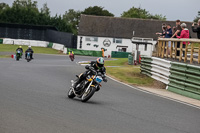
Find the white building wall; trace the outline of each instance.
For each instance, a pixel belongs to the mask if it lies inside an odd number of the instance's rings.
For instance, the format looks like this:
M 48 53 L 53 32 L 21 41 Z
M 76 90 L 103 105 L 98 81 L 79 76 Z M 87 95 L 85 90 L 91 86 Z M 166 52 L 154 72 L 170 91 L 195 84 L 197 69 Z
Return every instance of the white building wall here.
M 117 47 L 118 45 L 123 46 L 124 46 L 125 49 L 126 47 L 126 52 L 131 52 L 135 50 L 136 49 L 136 45 L 132 43 L 131 39 L 122 39 L 122 43 L 115 43 L 113 42 L 113 38 L 103 37 L 98 37 L 98 41 L 86 41 L 86 38 L 88 37 L 92 37 L 92 36 L 78 36 L 77 45 L 77 49 L 86 50 L 102 51 L 101 50 L 101 48 L 107 49 L 107 51 L 105 51 L 105 56 L 111 55 L 111 51 L 118 51 L 119 48 L 123 48 L 121 47 Z M 141 55 L 147 55 L 151 56 L 152 54 L 153 46 L 151 45 L 147 45 L 147 49 L 145 52 L 145 45 L 140 45 L 139 47 L 139 51 L 141 51 Z M 109 47 L 104 46 L 103 42 L 107 39 L 110 40 L 111 43 Z M 82 48 L 80 48 L 80 41 L 81 37 L 82 37 Z M 95 47 L 95 45 L 98 45 L 98 47 Z M 88 45 L 89 44 L 91 45 Z

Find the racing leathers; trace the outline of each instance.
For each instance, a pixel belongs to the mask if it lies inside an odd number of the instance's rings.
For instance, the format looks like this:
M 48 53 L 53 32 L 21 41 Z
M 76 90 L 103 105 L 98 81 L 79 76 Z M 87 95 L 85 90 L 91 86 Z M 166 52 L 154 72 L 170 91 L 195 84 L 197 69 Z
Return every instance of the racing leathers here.
M 30 58 L 33 59 L 33 53 L 34 53 L 32 49 L 33 48 L 28 48 L 25 52 L 25 58 L 27 58 L 27 53 L 30 52 Z

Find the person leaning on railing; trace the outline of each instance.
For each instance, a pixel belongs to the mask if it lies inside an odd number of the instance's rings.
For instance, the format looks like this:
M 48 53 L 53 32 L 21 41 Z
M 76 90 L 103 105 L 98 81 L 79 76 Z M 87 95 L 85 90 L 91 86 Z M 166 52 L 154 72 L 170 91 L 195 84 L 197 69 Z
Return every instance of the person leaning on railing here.
M 164 38 L 166 33 L 166 24 L 164 22 L 162 25 L 162 32 L 158 33 L 160 32 L 157 32 L 156 35 L 159 35 L 159 38 Z
M 181 30 L 182 30 L 180 24 L 181 26 L 181 21 L 180 20 L 176 20 L 176 27 L 173 27 L 173 36 L 170 38 L 176 38 L 176 35 L 180 36 Z M 180 42 L 177 42 L 177 48 L 180 48 Z M 176 55 L 179 56 L 180 56 L 180 52 L 178 49 Z
M 192 25 L 192 31 L 197 33 L 197 36 L 199 40 L 200 38 L 200 18 L 198 21 L 198 24 L 194 23 Z M 198 25 L 196 28 L 195 25 Z
M 183 24 L 182 22 L 181 27 L 182 30 L 180 36 L 177 34 L 176 33 L 176 37 L 180 39 L 181 38 L 190 38 L 189 29 L 188 31 L 187 26 L 184 22 Z M 183 42 L 183 48 L 187 47 L 186 46 L 186 42 Z M 185 56 L 185 51 L 183 51 L 183 56 Z M 189 42 L 188 43 L 189 45 Z

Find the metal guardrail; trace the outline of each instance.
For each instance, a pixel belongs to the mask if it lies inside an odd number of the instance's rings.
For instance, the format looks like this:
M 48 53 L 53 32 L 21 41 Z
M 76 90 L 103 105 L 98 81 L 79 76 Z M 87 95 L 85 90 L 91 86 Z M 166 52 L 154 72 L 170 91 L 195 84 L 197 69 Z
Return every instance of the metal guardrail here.
M 169 69 L 171 66 L 170 61 L 166 61 L 166 60 L 154 57 L 150 57 L 142 56 L 141 63 L 141 73 L 145 74 L 152 77 L 153 78 L 166 84 L 170 83 L 169 82 L 169 78 L 170 72 L 169 74 L 170 69 Z
M 186 62 L 187 61 L 189 61 L 191 65 L 193 62 L 197 62 L 200 63 L 200 39 L 186 39 L 168 38 L 159 38 L 158 40 L 157 53 L 157 57 L 166 58 L 178 59 L 180 62 L 182 61 Z M 195 47 L 195 44 L 199 44 L 198 47 Z M 169 48 L 168 44 L 171 43 L 171 45 Z M 186 44 L 183 44 L 183 42 L 186 42 Z M 178 47 L 178 44 L 180 44 L 180 47 Z M 179 51 L 180 55 L 177 54 Z M 182 54 L 185 53 L 184 55 Z M 188 43 L 189 41 L 189 45 Z
M 173 92 L 186 96 L 200 100 L 200 67 L 192 65 L 181 63 L 173 62 L 158 58 L 154 57 L 148 57 L 142 56 L 141 65 L 141 73 L 149 76 L 153 78 L 166 84 L 167 85 L 166 89 Z

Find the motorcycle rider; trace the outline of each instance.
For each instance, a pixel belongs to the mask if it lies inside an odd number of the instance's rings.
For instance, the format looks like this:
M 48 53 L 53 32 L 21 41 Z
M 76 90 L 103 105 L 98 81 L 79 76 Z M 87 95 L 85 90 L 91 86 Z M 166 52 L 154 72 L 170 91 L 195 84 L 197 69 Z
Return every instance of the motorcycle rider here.
M 69 55 L 72 54 L 74 55 L 74 53 L 75 52 L 71 51 L 70 50 Z
M 28 48 L 25 52 L 25 59 L 27 59 L 27 53 L 30 52 L 30 58 L 33 59 L 34 59 L 33 56 L 34 51 L 32 50 L 31 46 L 28 46 Z
M 20 56 L 21 58 L 23 54 L 23 51 L 22 46 L 20 46 L 16 49 L 16 53 L 17 51 L 21 51 Z
M 90 62 L 90 66 L 87 65 L 85 68 L 88 69 L 91 67 L 97 72 L 99 72 L 104 76 L 102 77 L 104 82 L 107 82 L 107 80 L 105 76 L 106 72 L 106 68 L 104 66 L 104 59 L 102 57 L 98 57 L 96 61 L 92 61 Z M 88 74 L 88 70 L 81 75 L 76 83 L 75 82 L 73 87 L 76 88 L 76 86 L 84 80 L 85 80 L 88 75 L 87 72 Z M 97 91 L 101 88 L 99 88 L 95 91 Z

